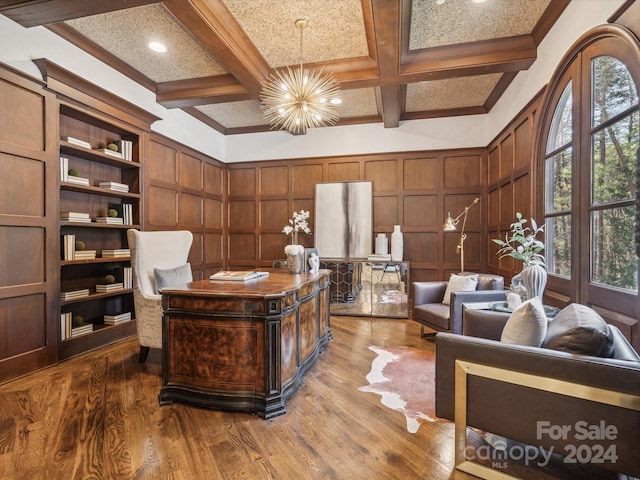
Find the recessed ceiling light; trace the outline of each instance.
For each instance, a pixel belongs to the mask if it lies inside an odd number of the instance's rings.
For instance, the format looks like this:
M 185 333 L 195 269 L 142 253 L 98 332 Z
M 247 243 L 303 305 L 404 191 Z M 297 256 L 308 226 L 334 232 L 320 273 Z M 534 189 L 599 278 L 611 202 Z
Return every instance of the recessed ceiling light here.
M 441 5 L 445 3 L 445 0 L 436 0 L 436 4 Z
M 487 1 L 485 0 L 472 0 L 474 4 L 475 3 L 484 3 Z
M 149 48 L 154 51 L 158 52 L 163 53 L 167 51 L 167 47 L 163 44 L 159 42 L 155 41 L 151 41 L 148 45 Z

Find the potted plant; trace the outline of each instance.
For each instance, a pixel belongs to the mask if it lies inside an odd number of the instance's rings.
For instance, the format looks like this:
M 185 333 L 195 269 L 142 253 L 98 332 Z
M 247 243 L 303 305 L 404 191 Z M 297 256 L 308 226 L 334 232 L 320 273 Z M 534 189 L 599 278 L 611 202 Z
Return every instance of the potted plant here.
M 303 260 L 304 247 L 298 244 L 298 235 L 300 231 L 307 233 L 311 232 L 307 222 L 310 215 L 309 211 L 301 210 L 299 212 L 295 211 L 293 213 L 293 217 L 290 219 L 288 224 L 284 226 L 282 231 L 287 235 L 291 235 L 292 243 L 287 245 L 284 250 L 287 257 L 287 266 L 289 273 L 301 273 L 304 259 Z
M 510 231 L 505 236 L 505 240 L 497 239 L 491 240 L 502 248 L 497 251 L 501 258 L 508 256 L 523 262 L 523 271 L 512 279 L 514 290 L 518 288 L 517 284 L 520 277 L 526 291 L 526 298 L 530 299 L 537 296 L 542 297 L 547 277 L 545 259 L 543 253 L 545 246 L 544 242 L 536 238 L 544 229 L 544 225 L 538 226 L 535 220 L 531 218 L 531 226 L 526 225 L 527 221 L 520 212 L 516 212 L 516 222 L 511 224 Z

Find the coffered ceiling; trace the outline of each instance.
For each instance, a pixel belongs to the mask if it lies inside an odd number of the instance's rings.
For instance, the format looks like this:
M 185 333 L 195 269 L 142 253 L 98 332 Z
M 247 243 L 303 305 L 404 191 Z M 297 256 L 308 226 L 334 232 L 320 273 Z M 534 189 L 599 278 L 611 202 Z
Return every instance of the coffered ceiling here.
M 168 108 L 181 108 L 224 134 L 267 131 L 271 128 L 263 121 L 259 98 L 261 87 L 273 69 L 300 64 L 332 73 L 341 86 L 342 103 L 339 125 L 379 122 L 392 129 L 404 120 L 488 113 L 518 72 L 528 68 L 536 59 L 537 47 L 571 0 L 444 0 L 27 0 L 0 0 L 0 12 L 25 27 L 43 25 L 156 93 L 157 101 Z M 147 44 L 155 39 L 167 45 L 166 53 L 151 52 Z M 300 18 L 308 19 L 301 46 L 300 33 L 293 23 Z

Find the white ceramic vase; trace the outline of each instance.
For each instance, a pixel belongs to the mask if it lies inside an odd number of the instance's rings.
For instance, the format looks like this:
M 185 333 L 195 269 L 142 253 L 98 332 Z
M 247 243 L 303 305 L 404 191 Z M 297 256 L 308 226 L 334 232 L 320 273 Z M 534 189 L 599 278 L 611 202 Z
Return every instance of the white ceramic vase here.
M 529 265 L 522 270 L 522 280 L 526 289 L 527 295 L 527 299 L 531 299 L 535 297 L 539 297 L 542 300 L 547 280 L 547 273 L 545 267 L 539 264 L 534 263 Z
M 391 260 L 395 262 L 400 262 L 403 258 L 403 234 L 400 229 L 402 227 L 399 225 L 394 225 L 394 230 L 391 236 Z
M 385 233 L 380 233 L 376 236 L 375 245 L 375 254 L 382 255 L 388 255 L 388 239 Z

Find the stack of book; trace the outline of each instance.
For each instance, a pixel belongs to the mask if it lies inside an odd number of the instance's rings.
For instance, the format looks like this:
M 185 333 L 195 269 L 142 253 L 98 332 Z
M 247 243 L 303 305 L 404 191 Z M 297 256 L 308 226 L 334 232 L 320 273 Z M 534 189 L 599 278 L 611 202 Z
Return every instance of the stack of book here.
M 259 278 L 266 277 L 269 275 L 269 272 L 253 271 L 220 271 L 215 273 L 210 276 L 210 280 L 219 281 L 246 281 Z
M 123 219 L 123 223 L 129 225 L 133 224 L 133 213 L 132 204 L 126 203 L 120 204 L 109 204 L 109 209 L 113 209 L 117 211 L 119 217 Z
M 101 217 L 96 217 L 96 223 L 109 224 L 122 224 L 124 223 L 123 218 L 119 217 L 113 217 L 103 216 Z
M 89 289 L 80 289 L 76 290 L 70 291 L 60 293 L 60 298 L 62 301 L 66 301 L 89 296 Z
M 98 183 L 98 187 L 121 192 L 129 192 L 129 186 L 126 184 L 110 181 L 102 181 Z
M 96 257 L 96 250 L 75 250 L 73 259 L 76 260 L 82 260 L 95 259 Z
M 66 157 L 62 157 L 61 155 L 60 160 L 60 179 L 63 183 L 68 181 L 68 175 L 69 165 L 68 167 L 69 159 Z
M 71 136 L 62 136 L 61 139 L 62 141 L 78 146 L 91 149 L 91 145 L 90 142 L 85 141 Z
M 61 324 L 60 326 L 61 332 L 61 339 L 63 340 L 67 339 L 71 337 L 72 321 L 72 312 L 62 312 L 60 320 Z
M 375 262 L 384 262 L 391 261 L 391 255 L 389 254 L 371 254 L 366 258 L 370 261 Z
M 63 221 L 70 222 L 91 223 L 91 219 L 89 213 L 75 212 L 60 212 L 60 220 Z
M 117 267 L 113 270 L 116 281 L 123 284 L 123 288 L 128 289 L 133 288 L 132 273 L 132 267 Z
M 75 249 L 76 239 L 75 235 L 71 234 L 66 234 L 68 235 L 63 235 L 62 242 L 62 260 L 69 261 L 74 260 L 75 256 Z
M 66 182 L 81 185 L 89 185 L 89 179 L 87 178 L 77 176 L 69 175 L 67 172 Z
M 117 282 L 118 283 L 102 284 L 97 284 L 96 287 L 96 292 L 99 293 L 105 293 L 123 289 L 124 288 L 123 283 Z
M 94 328 L 94 325 L 90 323 L 84 323 L 78 326 L 73 326 L 71 330 L 71 338 L 72 338 L 92 332 Z
M 125 312 L 118 314 L 104 314 L 104 323 L 107 325 L 113 325 L 127 321 L 131 320 L 131 312 Z
M 97 151 L 117 158 L 123 158 L 123 156 L 121 152 L 109 149 L 110 148 L 105 148 L 103 149 L 97 149 Z
M 119 150 L 122 154 L 122 158 L 130 161 L 132 160 L 133 142 L 129 140 L 119 140 L 115 142 L 118 146 Z
M 126 248 L 128 249 L 103 249 L 102 252 L 102 256 L 103 258 L 107 257 L 111 258 L 112 257 L 129 257 L 130 255 L 130 249 Z

